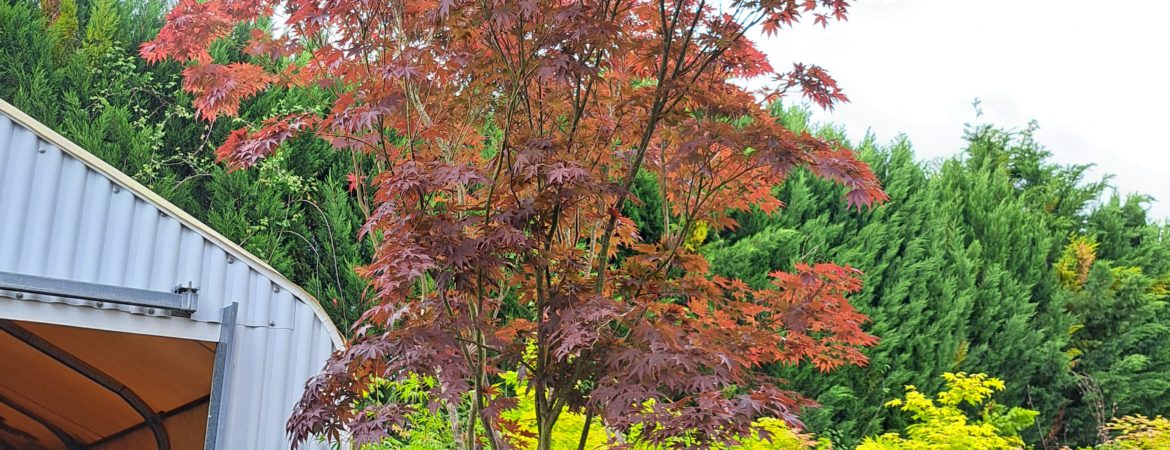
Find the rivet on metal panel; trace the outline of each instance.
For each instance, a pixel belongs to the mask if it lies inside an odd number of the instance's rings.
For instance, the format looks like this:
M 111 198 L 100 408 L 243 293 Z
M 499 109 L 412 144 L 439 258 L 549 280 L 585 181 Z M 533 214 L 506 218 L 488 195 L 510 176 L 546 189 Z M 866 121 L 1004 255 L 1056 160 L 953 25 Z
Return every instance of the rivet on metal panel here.
M 147 313 L 151 315 L 155 314 L 155 309 L 153 308 L 148 308 L 147 311 Z
M 24 295 L 24 294 L 20 292 L 18 292 L 14 294 L 17 299 L 22 299 Z
M 274 285 L 273 288 L 273 292 L 275 293 L 279 293 L 280 291 L 281 290 L 279 285 Z
M 235 261 L 235 260 L 234 256 L 230 255 L 228 255 L 227 259 L 227 263 L 230 264 L 234 263 Z
M 114 185 L 112 189 L 112 191 L 114 194 L 118 194 L 120 191 L 120 187 L 116 185 Z
M 47 150 L 46 149 L 44 146 L 40 146 L 38 149 L 38 152 L 44 154 L 42 153 L 46 153 Z
M 270 327 L 274 327 L 275 326 L 275 322 L 274 320 L 270 320 L 268 324 Z
M 95 305 L 95 307 L 99 308 L 103 308 L 104 307 L 104 303 L 102 302 L 96 302 Z

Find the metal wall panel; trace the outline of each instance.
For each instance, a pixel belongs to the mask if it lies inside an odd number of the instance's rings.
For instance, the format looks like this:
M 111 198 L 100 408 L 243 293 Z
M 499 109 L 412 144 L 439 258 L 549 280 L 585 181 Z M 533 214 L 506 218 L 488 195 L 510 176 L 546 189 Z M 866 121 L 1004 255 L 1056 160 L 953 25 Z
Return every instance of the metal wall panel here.
M 190 283 L 199 288 L 197 309 L 190 318 L 166 317 L 167 311 L 26 294 L 0 291 L 0 313 L 17 301 L 72 305 L 70 312 L 90 311 L 95 321 L 87 326 L 101 328 L 101 318 L 131 314 L 156 327 L 160 320 L 182 329 L 184 322 L 219 323 L 221 310 L 235 301 L 239 304 L 232 372 L 226 382 L 224 430 L 220 440 L 230 449 L 288 449 L 283 426 L 309 377 L 318 371 L 329 354 L 341 345 L 342 338 L 316 302 L 307 293 L 252 256 L 138 184 L 0 100 L 0 271 L 163 291 Z M 52 323 L 56 314 L 47 314 L 40 320 Z M 60 306 L 42 310 L 59 312 Z

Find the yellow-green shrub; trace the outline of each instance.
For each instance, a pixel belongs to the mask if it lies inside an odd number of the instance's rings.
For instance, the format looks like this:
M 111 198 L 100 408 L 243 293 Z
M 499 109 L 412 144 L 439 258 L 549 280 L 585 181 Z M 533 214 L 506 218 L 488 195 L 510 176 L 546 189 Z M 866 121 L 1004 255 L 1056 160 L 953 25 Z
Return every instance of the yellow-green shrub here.
M 730 446 L 714 445 L 712 450 L 831 450 L 831 445 L 827 439 L 815 440 L 809 435 L 794 432 L 780 419 L 764 418 L 755 422 L 756 428 L 764 430 L 769 439 L 762 438 L 758 431 L 741 439 L 739 444 Z M 504 380 L 504 388 L 513 389 L 518 393 L 522 393 L 516 407 L 501 413 L 501 418 L 514 424 L 513 431 L 503 426 L 501 433 L 518 449 L 536 448 L 536 421 L 534 395 L 527 387 L 523 380 L 518 380 L 515 372 L 508 372 L 501 375 Z M 585 421 L 585 415 L 563 410 L 554 426 L 552 437 L 552 448 L 558 450 L 577 450 Z M 589 450 L 605 450 L 622 447 L 610 444 L 610 437 L 616 435 L 594 419 L 590 425 L 585 448 Z M 636 433 L 626 438 L 616 437 L 613 442 L 633 443 L 631 450 L 658 450 L 637 441 Z
M 768 417 L 757 420 L 753 423 L 755 431 L 749 436 L 741 437 L 738 444 L 732 445 L 726 445 L 718 444 L 711 446 L 711 450 L 832 450 L 832 444 L 827 438 L 814 439 L 812 435 L 795 432 L 780 419 Z M 631 450 L 662 450 L 662 447 L 655 447 L 642 443 L 637 442 L 636 431 L 630 437 L 634 444 Z M 763 430 L 768 438 L 762 437 L 759 430 Z M 682 444 L 690 444 L 690 440 L 683 440 Z
M 1141 415 L 1135 415 L 1114 419 L 1105 428 L 1112 433 L 1117 433 L 1109 442 L 1098 448 L 1101 450 L 1161 450 L 1170 449 L 1170 420 L 1160 416 L 1151 419 Z
M 1026 448 L 1018 434 L 1020 430 L 1032 424 L 1038 412 L 1016 407 L 1008 408 L 988 400 L 993 393 L 1004 389 L 1004 384 L 1001 380 L 982 374 L 948 373 L 943 375 L 948 388 L 938 394 L 935 400 L 928 398 L 913 386 L 906 386 L 906 398 L 889 401 L 886 406 L 910 413 L 915 423 L 907 427 L 904 435 L 892 433 L 866 439 L 857 450 L 947 450 L 958 449 L 981 450 L 1012 450 Z M 963 406 L 978 409 L 978 417 L 968 417 Z
M 501 433 L 518 449 L 536 448 L 536 439 L 537 429 L 534 393 L 528 388 L 525 380 L 518 380 L 517 372 L 507 372 L 502 375 L 505 387 L 521 394 L 516 407 L 502 412 L 501 418 L 514 424 L 514 430 L 509 430 L 510 427 L 501 427 Z M 584 415 L 563 410 L 552 430 L 552 448 L 557 449 L 576 450 L 585 424 Z M 607 449 L 608 435 L 598 421 L 592 420 L 585 448 L 589 450 Z

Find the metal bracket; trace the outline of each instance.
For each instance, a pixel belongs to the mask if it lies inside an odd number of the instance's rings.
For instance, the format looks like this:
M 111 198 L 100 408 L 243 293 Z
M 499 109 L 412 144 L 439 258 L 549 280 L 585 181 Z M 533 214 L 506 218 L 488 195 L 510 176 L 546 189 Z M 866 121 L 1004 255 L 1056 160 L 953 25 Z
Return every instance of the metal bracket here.
M 199 288 L 193 286 L 192 282 L 189 281 L 187 286 L 178 285 L 173 292 L 180 297 L 181 309 L 175 311 L 189 316 L 197 307 L 198 294 Z
M 86 282 L 37 276 L 0 271 L 0 290 L 5 290 L 18 292 L 104 302 L 143 307 L 164 309 L 188 314 L 195 311 L 197 302 L 197 288 L 190 286 L 176 288 L 174 292 L 165 292 Z

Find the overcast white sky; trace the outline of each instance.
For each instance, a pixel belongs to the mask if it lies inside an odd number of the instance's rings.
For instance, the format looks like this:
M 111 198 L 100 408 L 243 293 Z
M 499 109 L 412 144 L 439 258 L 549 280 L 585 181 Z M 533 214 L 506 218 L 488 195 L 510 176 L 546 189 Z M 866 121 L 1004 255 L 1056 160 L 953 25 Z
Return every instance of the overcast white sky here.
M 831 71 L 852 101 L 831 112 L 817 114 L 816 119 L 844 125 L 855 143 L 871 129 L 883 143 L 903 132 L 908 135 L 921 159 L 953 155 L 961 149 L 964 123 L 976 121 L 972 101 L 979 97 L 984 115 L 978 121 L 1021 128 L 1034 118 L 1041 125 L 1036 137 L 1061 163 L 1095 163 L 1094 178 L 1111 172 L 1121 193 L 1141 192 L 1161 199 L 1152 206 L 1156 218 L 1170 217 L 1170 144 L 1163 138 L 1170 129 L 1170 0 L 1131 0 L 1123 2 L 1071 0 L 860 0 L 852 7 L 849 22 L 832 24 L 826 30 L 806 24 L 766 40 L 764 48 L 778 69 L 796 61 L 818 64 Z

